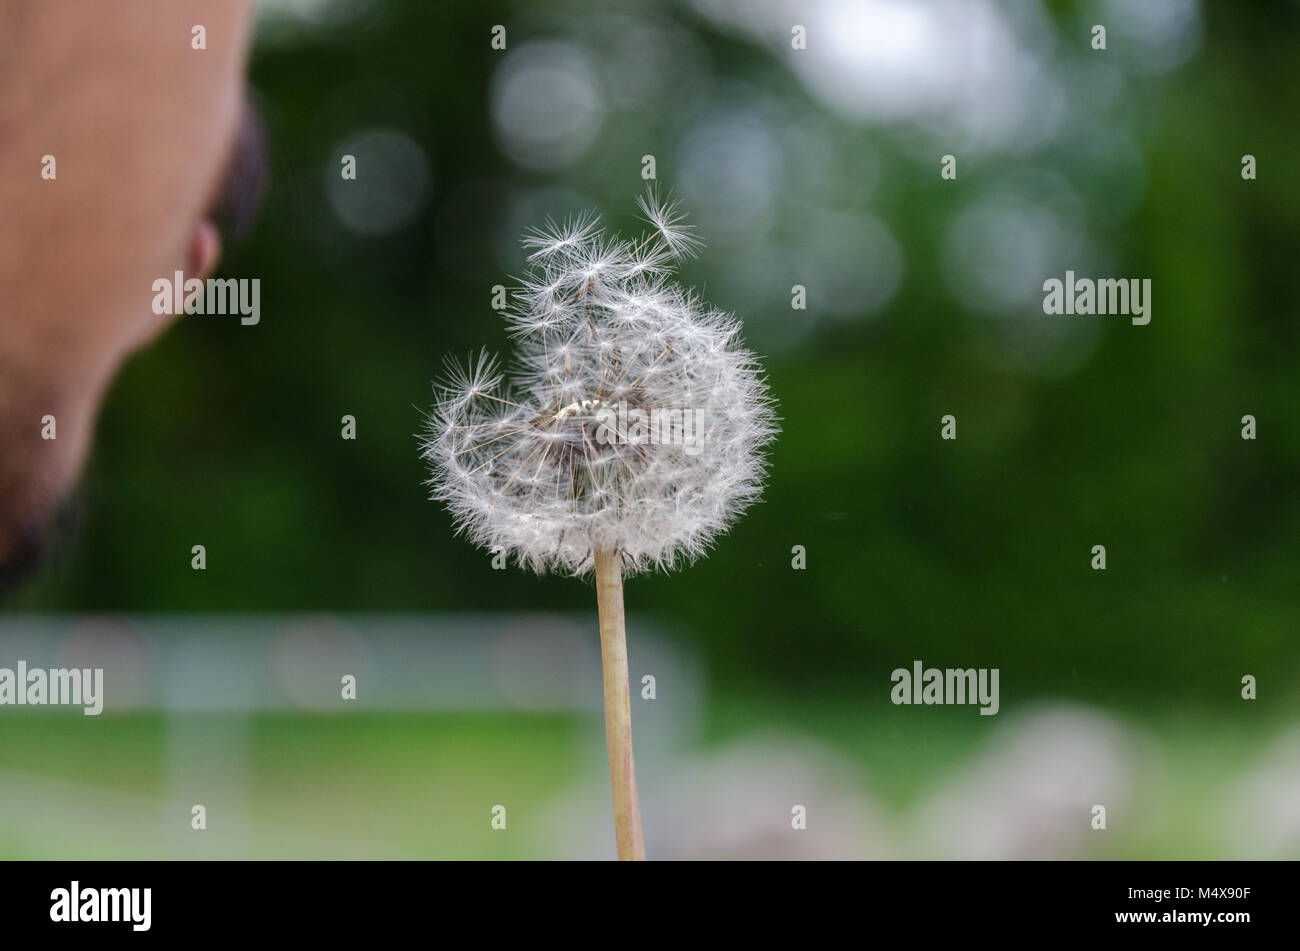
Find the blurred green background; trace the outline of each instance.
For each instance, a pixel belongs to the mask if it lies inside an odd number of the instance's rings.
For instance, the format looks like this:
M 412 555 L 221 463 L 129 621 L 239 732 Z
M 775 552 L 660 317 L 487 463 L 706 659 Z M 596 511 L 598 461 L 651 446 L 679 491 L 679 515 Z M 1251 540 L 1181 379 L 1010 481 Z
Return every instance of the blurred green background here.
M 744 320 L 748 344 L 762 354 L 783 421 L 765 496 L 707 558 L 679 573 L 630 580 L 627 610 L 708 671 L 700 749 L 774 726 L 818 737 L 870 779 L 885 811 L 909 809 L 1019 708 L 1044 700 L 1082 704 L 1150 732 L 1166 761 L 1167 817 L 1109 847 L 1111 855 L 1214 855 L 1232 835 L 1202 830 L 1215 787 L 1270 752 L 1300 709 L 1300 386 L 1296 288 L 1300 6 L 1294 3 L 739 3 L 278 2 L 263 4 L 250 78 L 271 142 L 271 188 L 252 236 L 227 250 L 222 275 L 262 278 L 261 325 L 188 318 L 128 365 L 108 398 L 85 483 L 81 531 L 36 582 L 3 604 L 7 613 L 567 611 L 595 613 L 590 583 L 492 570 L 490 557 L 453 536 L 447 513 L 426 499 L 415 436 L 445 355 L 509 347 L 491 293 L 521 270 L 518 232 L 550 216 L 597 208 L 608 223 L 631 229 L 647 154 L 661 186 L 681 198 L 708 246 L 682 277 Z M 511 715 L 482 719 L 410 714 L 389 720 L 258 719 L 253 733 L 260 815 L 274 826 L 278 796 L 327 795 L 310 768 L 387 743 L 374 768 L 414 783 L 388 790 L 392 812 L 420 801 L 419 751 L 450 742 L 472 763 L 519 759 L 517 781 L 550 790 L 572 767 L 567 721 Z M 889 705 L 890 671 L 918 659 L 931 666 L 1000 667 L 1003 715 Z M 1069 269 L 1081 276 L 1150 278 L 1153 320 L 1044 316 L 1041 283 Z M 383 854 L 512 855 L 477 833 L 437 842 L 409 838 L 404 820 L 370 841 Z M 146 716 L 105 725 L 103 756 L 153 757 L 157 724 Z M 74 733 L 4 717 L 4 757 L 75 743 Z M 1242 675 L 1259 677 L 1259 700 L 1240 699 Z M 790 24 L 807 25 L 808 49 L 791 49 Z M 358 181 L 340 179 L 342 155 L 357 156 Z M 207 571 L 190 570 L 190 547 L 207 547 Z M 357 417 L 357 441 L 339 438 L 343 414 Z M 1107 49 L 1090 48 L 1092 24 L 1107 25 Z M 944 414 L 957 417 L 958 439 L 939 439 Z M 957 157 L 957 180 L 940 179 L 944 154 Z M 507 49 L 489 48 L 494 24 L 507 27 Z M 1258 180 L 1242 180 L 1245 153 L 1257 157 Z M 807 287 L 807 310 L 791 309 L 794 284 Z M 1241 439 L 1243 415 L 1257 418 L 1258 439 Z M 1106 571 L 1089 567 L 1096 544 L 1107 549 Z M 806 547 L 807 570 L 792 569 L 794 545 Z M 151 789 L 147 768 L 128 781 Z

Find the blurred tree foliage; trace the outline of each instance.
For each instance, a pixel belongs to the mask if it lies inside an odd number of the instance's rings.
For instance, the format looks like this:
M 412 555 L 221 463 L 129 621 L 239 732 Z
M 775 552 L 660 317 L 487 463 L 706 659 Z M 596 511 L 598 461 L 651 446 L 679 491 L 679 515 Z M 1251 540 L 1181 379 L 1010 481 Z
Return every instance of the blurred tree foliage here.
M 1293 173 L 1300 78 L 1296 6 L 1204 4 L 1201 50 L 1175 72 L 1132 85 L 1145 190 L 1136 212 L 1107 234 L 1112 275 L 1151 277 L 1155 312 L 1148 328 L 1103 318 L 1098 346 L 1074 371 L 1050 376 L 997 367 L 981 357 L 941 270 L 939 247 L 957 195 L 938 180 L 937 155 L 918 157 L 883 129 L 835 123 L 842 194 L 853 195 L 856 150 L 877 155 L 879 184 L 866 207 L 891 227 L 905 258 L 899 291 L 878 316 L 823 321 L 766 356 L 785 429 L 772 454 L 769 492 L 707 560 L 669 577 L 636 578 L 627 589 L 632 628 L 654 621 L 702 651 L 719 681 L 791 689 L 862 689 L 885 704 L 889 670 L 909 663 L 1002 667 L 1003 705 L 1049 690 L 1090 698 L 1130 690 L 1233 703 L 1241 673 L 1260 675 L 1263 696 L 1296 676 L 1300 633 L 1300 379 L 1295 270 L 1300 181 Z M 499 151 L 490 115 L 490 25 L 510 23 L 512 43 L 556 34 L 605 5 L 412 3 L 376 4 L 356 23 L 260 39 L 250 74 L 272 142 L 272 188 L 254 235 L 226 255 L 224 275 L 262 278 L 262 324 L 248 329 L 220 319 L 186 319 L 128 366 L 109 397 L 84 490 L 82 526 L 72 545 L 7 609 L 43 611 L 258 611 L 595 610 L 589 583 L 492 571 L 489 556 L 453 537 L 446 512 L 426 500 L 415 435 L 445 354 L 508 348 L 489 291 L 509 278 L 494 251 L 510 197 L 536 185 L 562 185 L 598 201 L 605 216 L 630 225 L 644 143 L 673 135 L 675 102 L 607 121 L 600 139 L 577 163 L 551 174 L 520 170 Z M 430 195 L 408 226 L 381 236 L 349 231 L 326 198 L 348 137 L 369 128 L 400 129 L 429 155 Z M 708 50 L 715 78 L 762 86 L 814 113 L 822 109 L 773 56 L 673 5 L 657 11 Z M 803 319 L 783 293 L 745 317 L 758 350 L 782 322 Z M 987 186 L 1013 156 L 963 162 L 959 184 L 967 195 Z M 718 305 L 723 265 L 707 250 L 687 275 Z M 1082 162 L 1065 147 L 1033 157 L 1038 168 Z M 1242 153 L 1258 155 L 1259 181 L 1240 181 Z M 190 570 L 190 546 L 207 545 L 208 571 Z M 960 438 L 941 441 L 939 418 L 956 414 Z M 1107 571 L 1089 569 L 1092 545 L 1107 546 Z M 1257 416 L 1259 439 L 1242 441 L 1240 418 Z M 356 442 L 339 438 L 344 413 L 358 419 Z M 807 570 L 791 569 L 792 545 L 807 546 Z M 1056 4 L 1052 16 L 1071 23 L 1079 6 Z

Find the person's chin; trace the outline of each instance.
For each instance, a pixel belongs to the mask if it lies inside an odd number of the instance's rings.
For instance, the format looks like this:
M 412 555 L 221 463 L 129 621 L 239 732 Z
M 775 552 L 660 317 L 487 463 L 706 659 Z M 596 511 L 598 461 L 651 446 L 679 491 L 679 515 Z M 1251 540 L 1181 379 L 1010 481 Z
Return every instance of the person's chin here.
M 10 594 L 34 576 L 63 539 L 70 533 L 75 521 L 75 505 L 66 500 L 50 512 L 37 516 L 30 515 L 13 520 L 0 534 L 0 598 Z

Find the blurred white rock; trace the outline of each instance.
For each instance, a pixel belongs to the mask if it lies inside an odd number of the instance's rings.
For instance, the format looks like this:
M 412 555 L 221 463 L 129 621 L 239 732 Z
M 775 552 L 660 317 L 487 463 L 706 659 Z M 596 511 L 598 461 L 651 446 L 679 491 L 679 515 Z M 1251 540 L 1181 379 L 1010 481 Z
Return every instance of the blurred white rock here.
M 1253 767 L 1249 768 L 1231 788 L 1226 798 L 1219 826 L 1224 836 L 1224 846 L 1240 858 L 1261 859 L 1300 859 L 1300 724 L 1285 731 L 1272 742 Z
M 1116 827 L 1134 814 L 1140 743 L 1124 723 L 1095 709 L 1070 705 L 1055 705 L 1014 715 L 990 740 L 989 747 L 960 768 L 919 806 L 913 820 L 913 837 L 919 856 L 950 859 L 1054 859 L 1082 857 L 1104 850 L 1109 843 L 1104 837 L 1117 835 Z M 1095 805 L 1105 806 L 1107 830 L 1097 831 L 1092 826 Z
M 648 858 L 662 860 L 832 860 L 894 857 L 887 820 L 872 800 L 861 777 L 846 760 L 816 740 L 793 734 L 762 734 L 674 759 L 663 777 L 649 770 L 637 770 Z M 612 810 L 606 774 L 594 775 L 558 800 L 545 815 L 542 849 L 546 855 L 574 859 L 614 858 Z M 792 824 L 796 805 L 805 808 L 806 828 L 797 831 Z

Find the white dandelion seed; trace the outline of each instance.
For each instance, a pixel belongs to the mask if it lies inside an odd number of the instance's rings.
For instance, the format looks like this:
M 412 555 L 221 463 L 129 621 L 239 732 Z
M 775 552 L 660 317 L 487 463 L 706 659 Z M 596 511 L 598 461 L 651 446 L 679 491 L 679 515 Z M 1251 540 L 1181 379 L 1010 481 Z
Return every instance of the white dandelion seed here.
M 602 232 L 594 215 L 579 216 L 525 235 L 529 266 L 507 318 L 518 351 L 510 380 L 486 353 L 464 368 L 452 364 L 422 438 L 423 457 L 431 466 L 431 496 L 446 503 L 460 532 L 482 547 L 501 550 L 532 570 L 596 575 L 601 637 L 606 723 L 619 859 L 645 858 L 632 752 L 622 576 L 650 568 L 667 569 L 700 556 L 760 493 L 765 472 L 763 448 L 778 431 L 770 397 L 754 354 L 740 343 L 740 323 L 670 279 L 674 263 L 697 252 L 700 243 L 675 205 L 662 203 L 651 192 L 638 203 L 651 230 L 634 242 Z

